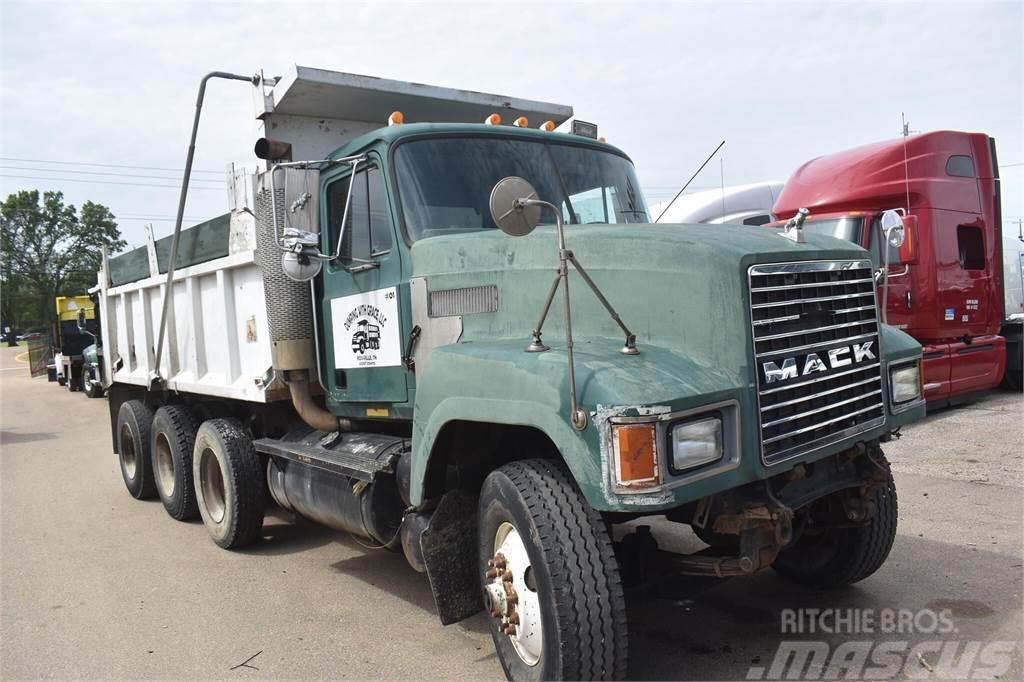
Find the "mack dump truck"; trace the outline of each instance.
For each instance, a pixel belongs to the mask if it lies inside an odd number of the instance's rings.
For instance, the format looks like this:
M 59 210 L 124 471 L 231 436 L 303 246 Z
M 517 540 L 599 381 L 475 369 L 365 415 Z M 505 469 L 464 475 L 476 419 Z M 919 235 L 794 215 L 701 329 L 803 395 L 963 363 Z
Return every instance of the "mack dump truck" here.
M 257 173 L 232 172 L 230 213 L 104 262 L 99 280 L 113 444 L 127 489 L 135 498 L 159 497 L 173 519 L 201 518 L 216 545 L 230 550 L 258 540 L 268 504 L 361 537 L 363 544 L 403 553 L 413 569 L 426 573 L 441 623 L 455 623 L 485 609 L 502 669 L 512 679 L 605 679 L 625 675 L 628 649 L 624 589 L 642 545 L 638 530 L 613 543 L 615 526 L 654 514 L 692 529 L 710 546 L 704 552 L 670 556 L 673 575 L 747 576 L 770 568 L 800 583 L 832 588 L 860 581 L 884 563 L 896 534 L 897 494 L 881 447 L 902 425 L 923 417 L 918 343 L 880 321 L 868 252 L 845 240 L 803 233 L 799 218 L 779 234 L 759 227 L 652 224 L 631 160 L 582 121 L 569 126 L 570 106 L 296 67 L 279 79 L 211 73 L 200 92 L 213 77 L 250 81 L 260 129 Z M 362 353 L 353 338 L 376 326 L 377 347 Z

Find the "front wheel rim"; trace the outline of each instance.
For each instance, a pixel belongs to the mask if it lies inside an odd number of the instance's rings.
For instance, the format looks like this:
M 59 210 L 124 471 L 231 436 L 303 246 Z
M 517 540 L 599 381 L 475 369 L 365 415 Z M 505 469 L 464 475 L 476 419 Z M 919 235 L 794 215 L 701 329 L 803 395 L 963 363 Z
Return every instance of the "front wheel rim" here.
M 485 574 L 484 597 L 492 615 L 498 622 L 498 629 L 507 636 L 520 659 L 528 666 L 538 665 L 543 653 L 543 626 L 541 618 L 540 598 L 532 565 L 524 542 L 517 529 L 510 522 L 503 522 L 496 530 L 494 544 L 494 557 L 488 561 L 488 568 Z

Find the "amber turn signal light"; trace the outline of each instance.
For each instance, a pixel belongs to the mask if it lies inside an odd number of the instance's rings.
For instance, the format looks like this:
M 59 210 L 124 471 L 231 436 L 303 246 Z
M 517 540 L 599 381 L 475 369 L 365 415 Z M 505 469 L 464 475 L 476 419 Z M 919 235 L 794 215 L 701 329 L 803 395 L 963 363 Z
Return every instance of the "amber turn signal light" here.
M 629 424 L 625 425 L 612 425 L 616 473 L 616 481 L 619 486 L 632 488 L 657 486 L 660 482 L 660 476 L 657 464 L 656 429 L 654 424 Z

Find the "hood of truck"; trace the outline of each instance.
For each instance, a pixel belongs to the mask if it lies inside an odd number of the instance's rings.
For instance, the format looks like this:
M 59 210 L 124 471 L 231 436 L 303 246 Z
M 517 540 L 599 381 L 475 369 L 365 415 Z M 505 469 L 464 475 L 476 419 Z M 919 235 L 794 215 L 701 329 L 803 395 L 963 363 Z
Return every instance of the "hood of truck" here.
M 699 365 L 734 372 L 739 385 L 750 382 L 750 327 L 747 269 L 757 263 L 868 258 L 866 251 L 842 239 L 806 234 L 807 242 L 799 244 L 765 228 L 725 225 L 629 224 L 566 226 L 566 243 L 635 336 L 639 347 L 651 346 L 681 354 Z M 426 278 L 428 292 L 494 285 L 497 290 L 497 311 L 463 315 L 462 342 L 520 338 L 525 345 L 539 317 L 558 264 L 557 237 L 553 226 L 542 226 L 526 237 L 512 238 L 495 229 L 434 236 L 418 241 L 412 249 L 413 276 Z M 586 353 L 588 340 L 622 339 L 622 333 L 579 274 L 570 266 L 569 283 L 571 295 L 573 332 L 579 351 Z M 558 293 L 544 326 L 543 341 L 554 348 L 565 342 L 561 293 Z

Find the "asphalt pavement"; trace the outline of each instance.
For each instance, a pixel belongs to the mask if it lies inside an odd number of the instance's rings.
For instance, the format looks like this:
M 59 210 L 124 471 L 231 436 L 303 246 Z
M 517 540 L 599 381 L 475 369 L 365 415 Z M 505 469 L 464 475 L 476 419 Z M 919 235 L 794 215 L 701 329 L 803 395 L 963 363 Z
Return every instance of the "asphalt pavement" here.
M 484 615 L 444 628 L 436 618 L 426 577 L 411 570 L 401 555 L 366 549 L 346 535 L 276 512 L 267 515 L 263 541 L 243 551 L 227 552 L 213 545 L 200 521 L 179 524 L 166 515 L 159 501 L 136 502 L 125 490 L 111 444 L 106 403 L 28 376 L 28 367 L 15 359 L 23 348 L 0 348 L 0 679 L 315 679 L 501 679 Z M 630 676 L 635 679 L 768 679 L 782 641 L 823 641 L 834 654 L 843 643 L 862 642 L 871 649 L 908 640 L 913 645 L 940 642 L 898 658 L 893 677 L 939 679 L 945 664 L 961 662 L 974 644 L 999 664 L 999 650 L 1008 649 L 1007 666 L 985 664 L 981 655 L 966 670 L 973 675 L 1000 667 L 1001 679 L 1022 679 L 1022 442 L 1021 395 L 996 392 L 968 405 L 930 415 L 886 448 L 896 472 L 900 509 L 899 535 L 888 563 L 872 577 L 838 594 L 795 587 L 771 573 L 709 585 L 681 580 L 667 589 L 630 595 Z M 839 633 L 810 634 L 785 629 L 794 611 L 812 621 L 819 608 L 859 614 L 860 625 Z M 655 535 L 665 545 L 701 546 L 688 531 L 655 522 Z M 864 618 L 904 612 L 908 631 L 864 626 Z M 943 613 L 954 629 L 937 632 L 929 615 Z M 960 654 L 944 662 L 953 641 Z

